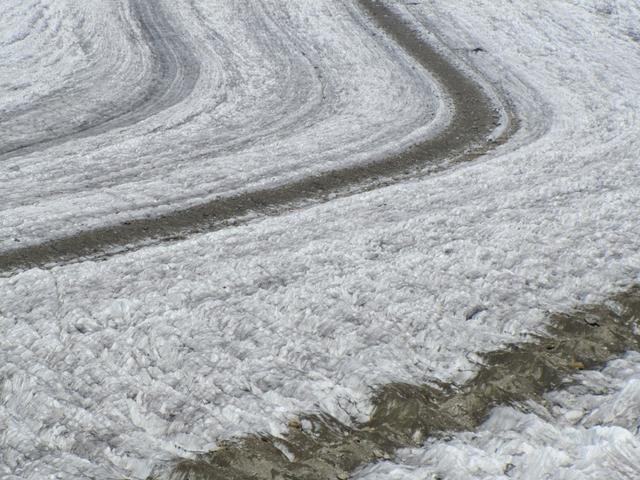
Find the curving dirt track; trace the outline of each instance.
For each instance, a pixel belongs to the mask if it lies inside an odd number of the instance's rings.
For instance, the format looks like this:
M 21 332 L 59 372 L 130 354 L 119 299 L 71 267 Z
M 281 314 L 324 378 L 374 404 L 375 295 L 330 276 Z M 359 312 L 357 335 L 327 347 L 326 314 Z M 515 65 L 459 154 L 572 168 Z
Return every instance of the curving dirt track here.
M 79 258 L 98 258 L 146 244 L 180 238 L 189 233 L 217 229 L 236 222 L 239 216 L 277 214 L 295 206 L 381 185 L 409 177 L 425 167 L 435 167 L 451 160 L 469 160 L 484 153 L 498 142 L 505 140 L 516 127 L 513 121 L 501 138 L 488 140 L 498 121 L 498 112 L 480 86 L 456 67 L 439 51 L 425 42 L 386 6 L 371 0 L 360 0 L 359 5 L 399 45 L 431 73 L 444 89 L 453 107 L 452 119 L 446 128 L 435 136 L 400 153 L 383 159 L 327 172 L 282 185 L 215 200 L 193 207 L 176 210 L 163 216 L 133 220 L 117 225 L 85 231 L 81 233 L 0 253 L 0 271 L 5 272 L 57 263 L 71 262 Z M 144 93 L 124 111 L 99 112 L 91 119 L 79 124 L 60 126 L 57 131 L 8 144 L 3 147 L 4 157 L 46 148 L 69 140 L 98 134 L 108 130 L 132 124 L 176 103 L 189 94 L 198 76 L 198 61 L 178 36 L 160 8 L 151 9 L 149 2 L 135 3 L 135 15 L 154 54 L 155 63 L 151 69 Z M 40 113 L 37 106 L 17 118 L 27 123 Z

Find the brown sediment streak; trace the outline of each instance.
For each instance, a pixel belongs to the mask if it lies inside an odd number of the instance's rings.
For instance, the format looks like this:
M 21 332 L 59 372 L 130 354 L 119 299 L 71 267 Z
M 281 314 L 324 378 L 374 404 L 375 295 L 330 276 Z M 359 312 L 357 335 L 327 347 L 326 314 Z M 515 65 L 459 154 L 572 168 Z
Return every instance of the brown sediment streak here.
M 446 432 L 474 430 L 486 418 L 492 407 L 499 405 L 518 405 L 524 402 L 540 400 L 544 393 L 571 384 L 571 374 L 580 369 L 594 369 L 630 350 L 638 350 L 640 346 L 640 287 L 634 287 L 601 305 L 588 306 L 567 314 L 556 314 L 550 318 L 547 334 L 531 342 L 511 345 L 502 350 L 482 355 L 482 365 L 475 377 L 460 387 L 451 385 L 419 386 L 404 384 L 393 384 L 382 387 L 374 399 L 374 411 L 368 422 L 348 426 L 328 415 L 303 415 L 289 424 L 288 432 L 279 437 L 256 435 L 223 443 L 218 449 L 193 461 L 183 461 L 173 469 L 172 479 L 211 480 L 215 479 L 238 480 L 296 479 L 309 480 L 348 479 L 349 473 L 361 466 L 390 456 L 399 448 L 420 445 L 429 437 Z
M 394 41 L 431 73 L 441 85 L 453 105 L 452 117 L 448 126 L 437 135 L 402 152 L 374 162 L 351 166 L 309 177 L 281 186 L 243 193 L 231 197 L 216 199 L 201 205 L 175 211 L 159 217 L 131 220 L 118 225 L 94 229 L 37 245 L 29 246 L 0 253 L 0 272 L 10 272 L 20 269 L 77 261 L 86 258 L 97 259 L 150 244 L 183 238 L 192 233 L 217 230 L 238 222 L 239 217 L 280 214 L 295 207 L 390 184 L 415 176 L 426 167 L 438 168 L 448 161 L 464 161 L 476 158 L 507 139 L 517 129 L 517 120 L 507 111 L 510 122 L 499 139 L 489 139 L 499 120 L 498 110 L 478 84 L 450 62 L 448 58 L 427 43 L 389 8 L 373 0 L 359 0 L 361 7 Z

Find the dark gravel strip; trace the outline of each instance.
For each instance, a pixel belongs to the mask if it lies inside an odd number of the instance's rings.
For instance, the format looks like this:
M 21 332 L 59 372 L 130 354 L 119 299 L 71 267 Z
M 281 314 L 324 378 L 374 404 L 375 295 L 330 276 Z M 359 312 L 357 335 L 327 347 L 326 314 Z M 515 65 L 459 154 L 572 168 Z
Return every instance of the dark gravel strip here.
M 173 470 L 172 479 L 187 480 L 273 480 L 322 480 L 345 479 L 360 466 L 391 457 L 398 448 L 422 445 L 427 438 L 448 432 L 475 430 L 496 405 L 520 405 L 527 401 L 541 400 L 543 394 L 571 384 L 571 375 L 580 369 L 596 369 L 627 351 L 640 349 L 640 287 L 635 287 L 601 305 L 589 306 L 568 314 L 559 314 L 551 317 L 547 335 L 532 342 L 512 345 L 503 350 L 483 355 L 481 368 L 475 377 L 460 387 L 450 385 L 418 386 L 406 384 L 393 384 L 382 387 L 374 399 L 375 409 L 369 422 L 348 426 L 328 415 L 304 415 L 289 424 L 288 431 L 281 437 L 255 435 L 223 443 L 220 448 L 193 461 L 181 461 Z M 289 459 L 283 452 L 283 446 L 289 453 Z
M 448 59 L 425 42 L 387 7 L 373 0 L 359 0 L 360 4 L 365 12 L 377 21 L 378 25 L 425 68 L 429 70 L 445 88 L 455 108 L 450 125 L 436 137 L 416 145 L 401 153 L 375 162 L 348 167 L 305 178 L 282 186 L 244 193 L 227 198 L 217 199 L 198 206 L 175 211 L 162 216 L 128 221 L 118 225 L 91 230 L 39 244 L 0 253 L 0 273 L 11 273 L 17 270 L 71 262 L 87 258 L 97 259 L 145 245 L 183 238 L 192 233 L 221 229 L 230 224 L 236 224 L 239 217 L 250 215 L 275 215 L 297 206 L 325 200 L 336 196 L 386 185 L 410 178 L 426 167 L 436 168 L 448 161 L 464 161 L 476 158 L 507 139 L 517 126 L 515 120 L 500 139 L 488 140 L 498 121 L 498 112 L 481 87 L 450 63 Z

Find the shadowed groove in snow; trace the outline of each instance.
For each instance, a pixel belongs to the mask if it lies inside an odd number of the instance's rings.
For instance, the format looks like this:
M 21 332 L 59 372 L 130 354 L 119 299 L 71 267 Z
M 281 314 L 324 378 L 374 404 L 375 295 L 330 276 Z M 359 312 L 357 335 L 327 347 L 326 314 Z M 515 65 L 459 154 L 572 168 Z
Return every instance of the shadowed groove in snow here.
M 427 166 L 435 168 L 451 160 L 461 161 L 474 159 L 485 153 L 499 143 L 505 142 L 517 128 L 517 121 L 511 112 L 506 112 L 510 122 L 500 138 L 488 140 L 499 120 L 499 113 L 480 86 L 452 64 L 448 59 L 420 38 L 420 34 L 414 31 L 387 7 L 373 0 L 358 0 L 361 7 L 395 41 L 429 71 L 444 88 L 454 107 L 450 124 L 438 135 L 403 152 L 375 162 L 347 167 L 323 173 L 284 185 L 211 201 L 201 205 L 180 210 L 159 217 L 131 220 L 119 225 L 95 229 L 37 245 L 20 248 L 0 253 L 0 272 L 11 272 L 22 268 L 41 267 L 57 263 L 67 263 L 86 258 L 98 259 L 153 243 L 179 239 L 191 233 L 216 230 L 237 222 L 238 217 L 279 214 L 295 205 L 330 199 L 353 190 L 359 191 L 391 184 L 414 175 Z
M 424 386 L 393 384 L 382 387 L 373 399 L 374 410 L 369 422 L 347 426 L 329 415 L 317 414 L 304 415 L 291 422 L 287 432 L 280 437 L 255 435 L 222 443 L 218 449 L 193 461 L 181 461 L 173 470 L 171 478 L 177 480 L 246 480 L 297 479 L 312 480 L 347 479 L 350 472 L 365 464 L 389 457 L 399 448 L 421 445 L 428 437 L 444 432 L 475 430 L 494 407 L 500 405 L 517 405 L 530 400 L 540 401 L 543 394 L 571 383 L 571 374 L 580 369 L 596 369 L 608 361 L 628 351 L 640 349 L 640 285 L 615 296 L 603 304 L 588 306 L 567 314 L 556 314 L 551 317 L 547 334 L 531 342 L 508 346 L 503 350 L 482 355 L 482 366 L 475 377 L 460 387 L 448 385 Z
M 182 38 L 182 34 L 173 27 L 160 2 L 149 0 L 137 0 L 130 3 L 132 14 L 143 37 L 151 52 L 149 73 L 144 80 L 146 84 L 135 99 L 128 98 L 118 105 L 114 105 L 105 110 L 99 108 L 88 117 L 78 119 L 77 112 L 66 113 L 65 108 L 76 103 L 68 101 L 67 96 L 73 94 L 63 89 L 56 91 L 19 115 L 0 120 L 0 127 L 5 123 L 21 123 L 33 126 L 33 132 L 29 139 L 20 139 L 0 144 L 0 160 L 44 150 L 70 141 L 102 134 L 112 130 L 133 125 L 184 100 L 194 89 L 200 74 L 200 64 L 192 49 Z M 55 119 L 55 123 L 49 125 L 44 130 L 39 118 Z M 66 121 L 58 121 L 62 117 Z

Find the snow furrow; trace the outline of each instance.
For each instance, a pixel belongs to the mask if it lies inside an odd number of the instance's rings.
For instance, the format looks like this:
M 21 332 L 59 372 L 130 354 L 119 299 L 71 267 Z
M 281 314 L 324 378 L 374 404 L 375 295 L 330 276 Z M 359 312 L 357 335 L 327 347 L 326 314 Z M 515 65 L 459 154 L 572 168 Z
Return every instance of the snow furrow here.
M 95 136 L 113 129 L 121 129 L 134 124 L 183 100 L 193 90 L 199 74 L 199 62 L 190 51 L 191 47 L 181 39 L 182 34 L 171 25 L 161 3 L 141 0 L 131 3 L 131 25 L 123 25 L 132 37 L 144 45 L 146 51 L 126 50 L 118 52 L 110 60 L 107 55 L 96 58 L 90 57 L 91 38 L 78 38 L 75 47 L 82 50 L 88 58 L 86 68 L 73 74 L 62 86 L 36 99 L 30 99 L 19 108 L 5 110 L 0 122 L 0 128 L 4 133 L 3 143 L 0 147 L 0 162 L 15 156 L 21 156 L 85 137 Z M 144 59 L 138 58 L 140 70 L 132 69 L 120 72 L 125 78 L 120 78 L 107 68 L 123 69 L 121 65 L 132 67 L 121 54 L 142 54 L 146 55 Z M 70 22 L 70 29 L 77 25 L 82 28 L 83 19 L 76 11 L 76 17 L 57 19 Z M 59 15 L 67 14 L 68 10 L 60 9 Z M 96 62 L 105 62 L 96 68 Z M 117 10 L 111 12 L 116 18 Z
M 0 106 L 1 148 L 9 156 L 0 163 L 2 206 L 0 212 L 0 251 L 37 243 L 90 229 L 158 215 L 250 190 L 273 186 L 321 172 L 385 157 L 423 139 L 446 124 L 449 115 L 439 90 L 426 70 L 376 30 L 353 2 L 228 2 L 220 0 L 132 2 L 80 2 L 76 0 L 44 0 L 38 9 L 53 11 L 44 33 L 30 32 L 45 51 L 27 56 L 23 44 L 35 41 L 10 42 L 25 30 L 18 15 L 6 24 L 8 42 L 0 53 L 8 67 L 0 72 L 0 87 L 10 101 Z M 30 11 L 27 5 L 15 9 L 27 18 Z M 55 30 L 56 42 L 44 42 L 51 30 Z

